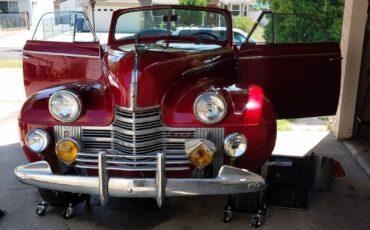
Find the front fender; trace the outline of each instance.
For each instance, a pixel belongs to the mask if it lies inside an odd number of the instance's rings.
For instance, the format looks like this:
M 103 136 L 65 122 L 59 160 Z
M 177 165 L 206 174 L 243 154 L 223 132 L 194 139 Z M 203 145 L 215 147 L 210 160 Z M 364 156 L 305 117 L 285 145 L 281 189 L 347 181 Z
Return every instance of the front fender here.
M 113 105 L 111 92 L 106 85 L 99 83 L 88 84 L 75 83 L 71 84 L 44 89 L 38 92 L 29 97 L 23 105 L 19 117 L 20 122 L 25 123 L 30 123 L 46 125 L 82 125 L 105 126 L 110 124 L 113 119 Z M 48 107 L 48 102 L 51 95 L 60 90 L 70 90 L 79 95 L 82 101 L 82 106 L 83 108 L 80 117 L 75 121 L 68 123 L 64 123 L 57 120 L 50 114 Z
M 174 84 L 167 92 L 162 101 L 162 119 L 165 125 L 173 127 L 223 127 L 225 137 L 231 133 L 236 132 L 244 134 L 248 141 L 248 148 L 246 154 L 236 160 L 232 163 L 229 157 L 224 156 L 224 162 L 227 164 L 233 164 L 239 167 L 258 172 L 262 166 L 270 156 L 275 145 L 276 135 L 276 118 L 273 106 L 269 99 L 264 95 L 263 91 L 260 87 L 253 85 L 245 87 L 235 85 L 232 80 L 227 80 L 220 78 L 198 77 L 190 77 L 182 79 Z M 193 113 L 193 108 L 194 102 L 199 95 L 208 91 L 217 91 L 224 97 L 228 107 L 227 115 L 222 121 L 216 124 L 212 125 L 203 124 L 197 120 Z
M 200 94 L 210 91 L 216 91 L 223 96 L 227 104 L 228 110 L 224 119 L 220 122 L 210 126 L 214 127 L 237 126 L 264 125 L 275 123 L 275 113 L 272 105 L 270 101 L 264 94 L 262 89 L 256 85 L 244 86 L 235 85 L 232 80 L 221 78 L 197 77 L 187 77 L 178 81 L 169 88 L 162 100 L 162 118 L 164 123 L 169 126 L 182 127 L 208 127 L 211 125 L 204 124 L 197 120 L 193 112 L 193 106 L 196 99 Z

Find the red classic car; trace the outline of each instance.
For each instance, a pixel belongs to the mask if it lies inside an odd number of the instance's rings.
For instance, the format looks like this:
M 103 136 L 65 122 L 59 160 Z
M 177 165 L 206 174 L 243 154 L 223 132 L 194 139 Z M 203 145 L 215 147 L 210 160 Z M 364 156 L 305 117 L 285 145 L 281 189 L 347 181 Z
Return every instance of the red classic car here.
M 70 217 L 75 200 L 82 201 L 90 195 L 99 195 L 102 204 L 108 202 L 109 197 L 153 197 L 161 207 L 165 197 L 176 196 L 239 194 L 264 191 L 267 185 L 260 173 L 262 167 L 269 158 L 274 148 L 276 136 L 276 119 L 315 116 L 335 114 L 338 101 L 341 65 L 341 54 L 338 44 L 330 41 L 316 18 L 305 16 L 298 20 L 296 15 L 263 12 L 244 43 L 239 47 L 233 44 L 232 19 L 230 12 L 224 9 L 183 6 L 151 6 L 114 11 L 107 42 L 103 49 L 84 14 L 80 12 L 56 12 L 44 15 L 38 25 L 32 40 L 27 41 L 23 53 L 24 82 L 28 99 L 24 104 L 19 117 L 20 138 L 23 150 L 30 163 L 16 167 L 15 174 L 19 181 L 38 188 L 45 202 L 40 203 L 37 209 L 39 215 L 45 214 L 47 203 L 56 204 L 67 202 L 64 218 Z M 288 34 L 280 24 L 293 19 L 298 29 L 292 34 Z M 224 213 L 224 222 L 230 221 L 231 206 L 230 201 Z M 256 226 L 262 221 L 265 205 L 262 201 Z M 179 28 L 196 28 L 187 33 L 175 33 Z M 224 27 L 211 33 L 200 28 Z

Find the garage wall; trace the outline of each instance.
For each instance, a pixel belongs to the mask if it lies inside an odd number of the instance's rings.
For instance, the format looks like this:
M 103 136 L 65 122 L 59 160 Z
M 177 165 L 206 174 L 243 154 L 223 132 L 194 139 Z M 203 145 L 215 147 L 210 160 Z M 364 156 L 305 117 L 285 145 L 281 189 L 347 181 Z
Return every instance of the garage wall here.
M 95 29 L 96 32 L 101 33 L 107 32 L 109 31 L 109 27 L 111 22 L 111 18 L 113 13 L 113 9 L 108 11 L 109 10 L 105 11 L 100 9 L 98 11 L 95 7 L 94 13 Z
M 368 0 L 346 0 L 345 2 L 343 26 L 342 30 L 341 49 L 343 59 L 342 62 L 342 71 L 341 90 L 339 103 L 336 117 L 332 128 L 337 138 L 342 139 L 352 138 L 353 134 L 356 106 L 358 88 L 362 55 L 364 40 L 365 29 L 367 18 Z

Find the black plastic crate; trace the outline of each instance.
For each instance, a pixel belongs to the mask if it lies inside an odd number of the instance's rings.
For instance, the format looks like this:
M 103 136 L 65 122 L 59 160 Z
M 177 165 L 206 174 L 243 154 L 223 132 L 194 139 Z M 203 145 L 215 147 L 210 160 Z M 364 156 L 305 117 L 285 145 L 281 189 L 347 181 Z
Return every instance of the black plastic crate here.
M 267 179 L 268 183 L 267 200 L 269 205 L 287 208 L 302 209 L 307 209 L 308 192 L 310 177 L 310 172 L 309 161 L 307 158 L 289 157 L 279 156 L 275 156 L 270 159 L 270 162 L 279 162 L 283 164 L 269 166 Z M 287 163 L 291 163 L 291 166 L 281 166 L 283 165 L 287 165 Z
M 300 186 L 287 185 L 281 184 L 277 184 L 279 185 L 270 186 L 268 189 L 267 197 L 268 205 L 272 206 L 285 208 L 300 209 L 304 210 L 307 209 L 308 195 L 308 189 Z

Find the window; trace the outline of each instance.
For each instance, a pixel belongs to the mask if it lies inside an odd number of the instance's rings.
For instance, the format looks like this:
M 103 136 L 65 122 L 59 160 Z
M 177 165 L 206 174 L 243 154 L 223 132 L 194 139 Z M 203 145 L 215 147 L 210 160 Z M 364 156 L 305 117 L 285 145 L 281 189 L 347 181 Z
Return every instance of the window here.
M 18 2 L 12 1 L 10 1 L 8 7 L 9 5 L 9 13 L 19 13 L 18 6 Z
M 82 13 L 68 12 L 54 12 L 46 14 L 41 18 L 37 28 L 34 35 L 33 40 L 49 41 L 62 42 L 94 42 L 95 38 Z
M 253 43 L 272 43 L 273 41 L 273 35 L 272 18 L 272 14 L 268 13 L 264 14 L 263 15 L 254 31 L 250 31 L 251 34 L 252 32 L 251 38 L 254 38 L 249 40 L 248 42 Z
M 243 16 L 248 16 L 248 10 L 249 8 L 247 4 L 245 4 L 243 10 Z
M 19 13 L 18 6 L 18 2 L 14 1 L 0 1 L 0 13 Z
M 8 2 L 2 1 L 0 1 L 0 13 L 9 13 L 8 4 Z
M 172 9 L 171 15 L 169 15 L 169 11 L 167 8 L 161 9 L 145 10 L 128 12 L 119 16 L 117 19 L 114 35 L 115 39 L 122 40 L 131 40 L 138 37 L 142 38 L 154 36 L 158 37 L 171 35 L 175 37 L 185 37 L 198 38 L 199 41 L 206 40 L 225 41 L 227 33 L 226 20 L 225 16 L 217 12 L 194 9 Z
M 240 12 L 240 5 L 231 5 L 231 12 L 233 16 L 240 16 L 241 15 Z

